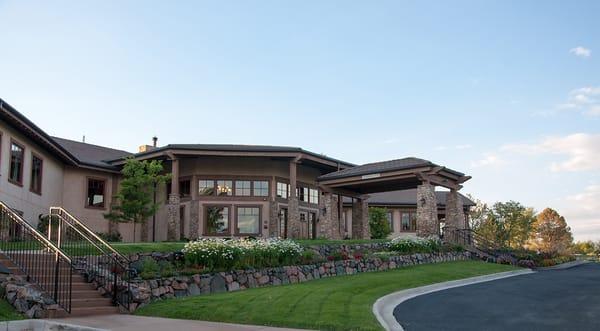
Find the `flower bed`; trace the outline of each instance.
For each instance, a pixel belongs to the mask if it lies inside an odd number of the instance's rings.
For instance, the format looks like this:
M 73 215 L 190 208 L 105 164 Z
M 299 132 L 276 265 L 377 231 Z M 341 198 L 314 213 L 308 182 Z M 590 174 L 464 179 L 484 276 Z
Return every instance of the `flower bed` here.
M 428 237 L 424 238 L 418 237 L 399 237 L 392 240 L 389 245 L 389 250 L 392 251 L 403 254 L 424 253 L 429 253 L 438 252 L 442 251 L 443 246 L 439 238 L 435 237 Z
M 186 265 L 204 268 L 210 271 L 219 270 L 230 270 L 250 267 L 257 268 L 291 265 L 298 263 L 304 250 L 300 245 L 291 240 L 283 240 L 274 238 L 262 240 L 248 239 L 232 239 L 228 240 L 215 238 L 202 238 L 187 243 L 182 251 L 184 255 Z

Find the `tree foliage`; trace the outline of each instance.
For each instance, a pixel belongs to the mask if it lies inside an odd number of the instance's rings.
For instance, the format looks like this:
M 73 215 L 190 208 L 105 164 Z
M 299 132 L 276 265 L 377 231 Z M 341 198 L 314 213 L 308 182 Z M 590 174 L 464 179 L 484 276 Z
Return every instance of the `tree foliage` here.
M 520 249 L 524 247 L 530 237 L 535 219 L 535 214 L 533 209 L 524 206 L 518 202 L 512 201 L 495 203 L 491 208 L 478 200 L 471 215 L 471 228 L 488 240 L 496 243 L 503 247 L 516 249 Z
M 573 244 L 572 248 L 572 252 L 576 254 L 591 255 L 600 254 L 600 242 L 594 242 L 589 240 L 587 241 L 580 241 Z
M 388 223 L 387 216 L 388 211 L 384 208 L 372 207 L 369 210 L 369 224 L 371 236 L 372 239 L 384 239 L 392 232 Z
M 154 215 L 158 208 L 159 204 L 153 202 L 153 194 L 157 185 L 166 182 L 170 177 L 170 175 L 162 175 L 163 167 L 161 161 L 156 160 L 148 161 L 149 160 L 139 161 L 130 157 L 126 162 L 121 172 L 123 176 L 119 191 L 116 195 L 116 204 L 112 207 L 110 212 L 103 216 L 111 221 L 133 223 L 133 241 L 135 241 L 135 234 L 136 224 L 146 222 L 148 218 Z
M 538 215 L 534 224 L 534 230 L 530 242 L 529 247 L 538 251 L 551 254 L 564 254 L 571 247 L 573 240 L 570 228 L 567 224 L 565 218 L 561 216 L 558 212 L 550 208 L 546 208 Z

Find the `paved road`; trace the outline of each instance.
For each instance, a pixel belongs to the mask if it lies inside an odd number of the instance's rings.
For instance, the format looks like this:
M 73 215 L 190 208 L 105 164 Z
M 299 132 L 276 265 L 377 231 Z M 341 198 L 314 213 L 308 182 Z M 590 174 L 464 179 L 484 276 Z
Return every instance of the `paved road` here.
M 421 296 L 408 300 L 395 308 L 394 315 L 399 323 L 407 330 L 508 330 L 512 331 L 523 330 L 600 330 L 600 264 L 591 263 L 563 270 L 550 270 L 483 283 L 450 289 Z

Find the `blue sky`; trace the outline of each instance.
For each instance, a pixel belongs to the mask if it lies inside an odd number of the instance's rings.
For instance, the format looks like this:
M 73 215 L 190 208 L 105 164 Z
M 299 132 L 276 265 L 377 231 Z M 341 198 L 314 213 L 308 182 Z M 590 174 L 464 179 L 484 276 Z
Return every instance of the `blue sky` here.
M 229 143 L 293 145 L 358 164 L 415 155 L 473 175 L 463 190 L 487 202 L 516 200 L 540 210 L 550 205 L 565 215 L 577 239 L 600 239 L 600 19 L 600 1 L 489 1 L 427 2 L 273 1 L 167 2 L 133 1 L 37 2 L 0 0 L 0 41 L 0 96 L 52 135 L 99 144 L 132 151 L 156 134 L 160 143 Z

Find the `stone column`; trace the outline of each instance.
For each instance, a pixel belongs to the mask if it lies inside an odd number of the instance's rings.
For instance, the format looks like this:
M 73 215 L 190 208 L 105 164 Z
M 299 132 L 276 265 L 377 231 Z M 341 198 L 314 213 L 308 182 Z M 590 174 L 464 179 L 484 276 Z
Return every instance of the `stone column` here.
M 274 196 L 269 202 L 269 230 L 268 228 L 269 237 L 274 238 L 278 237 L 279 235 L 278 227 L 279 225 L 279 212 L 278 205 L 274 198 Z
M 172 166 L 171 171 L 172 176 L 171 179 L 171 193 L 168 198 L 167 213 L 167 222 L 168 226 L 167 231 L 167 240 L 173 241 L 175 240 L 179 240 L 179 235 L 180 209 L 179 180 L 179 160 L 176 158 L 172 158 L 171 163 Z
M 192 176 L 190 188 L 191 192 L 190 211 L 189 234 L 190 239 L 196 239 L 200 234 L 199 232 L 201 219 L 199 216 L 198 184 L 198 180 L 196 176 Z
M 439 235 L 439 228 L 437 214 L 437 202 L 435 194 L 435 187 L 428 182 L 424 182 L 417 187 L 417 236 L 424 236 Z
M 445 216 L 446 226 L 453 227 L 458 229 L 462 229 L 466 228 L 465 216 L 463 202 L 457 190 L 452 190 L 447 194 L 446 203 L 446 209 Z
M 369 217 L 368 214 L 368 203 L 367 199 L 363 198 L 361 199 L 353 199 L 352 210 L 352 239 L 370 239 Z
M 300 220 L 299 209 L 299 202 L 297 192 L 297 160 L 292 160 L 289 164 L 289 168 L 290 190 L 288 200 L 288 237 L 296 239 L 300 237 L 301 224 Z
M 338 200 L 337 196 L 329 192 L 323 192 L 319 200 L 319 208 L 321 212 L 318 223 L 317 229 L 317 233 L 318 237 L 323 237 L 329 239 L 341 239 L 341 235 L 339 229 Z

